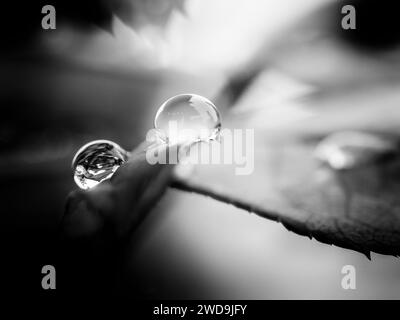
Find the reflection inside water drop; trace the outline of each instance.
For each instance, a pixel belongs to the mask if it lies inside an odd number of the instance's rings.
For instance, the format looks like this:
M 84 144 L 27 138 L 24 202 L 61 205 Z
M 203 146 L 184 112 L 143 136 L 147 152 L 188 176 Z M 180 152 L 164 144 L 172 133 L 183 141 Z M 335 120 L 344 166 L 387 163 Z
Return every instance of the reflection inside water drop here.
M 81 189 L 89 189 L 94 187 L 103 181 L 111 178 L 116 171 L 128 158 L 128 152 L 127 152 L 117 144 L 111 141 L 105 140 L 97 140 L 88 143 L 79 149 L 72 162 L 72 167 L 74 171 L 74 180 Z
M 187 143 L 199 141 L 207 141 L 217 139 L 221 126 L 221 122 L 219 112 L 213 103 L 204 97 L 194 94 L 180 94 L 169 99 L 161 105 L 155 117 L 154 125 L 158 132 L 158 137 L 162 142 L 170 144 L 181 143 Z

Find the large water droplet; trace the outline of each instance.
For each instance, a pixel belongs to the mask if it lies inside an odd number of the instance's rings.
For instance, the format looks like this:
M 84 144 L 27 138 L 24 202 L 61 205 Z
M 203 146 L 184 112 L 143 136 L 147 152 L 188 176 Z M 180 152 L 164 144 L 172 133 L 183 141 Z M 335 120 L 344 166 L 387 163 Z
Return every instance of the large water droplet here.
M 213 103 L 204 97 L 194 94 L 180 94 L 169 99 L 163 103 L 157 112 L 154 122 L 154 126 L 158 131 L 160 140 L 166 143 L 172 144 L 179 143 L 189 143 L 199 141 L 207 141 L 217 139 L 221 126 L 221 122 L 219 112 Z
M 116 171 L 128 158 L 128 152 L 126 151 L 117 144 L 111 141 L 105 140 L 97 140 L 88 143 L 79 149 L 72 162 L 72 167 L 74 171 L 74 180 L 81 189 L 89 189 L 94 187 L 103 181 L 111 178 Z

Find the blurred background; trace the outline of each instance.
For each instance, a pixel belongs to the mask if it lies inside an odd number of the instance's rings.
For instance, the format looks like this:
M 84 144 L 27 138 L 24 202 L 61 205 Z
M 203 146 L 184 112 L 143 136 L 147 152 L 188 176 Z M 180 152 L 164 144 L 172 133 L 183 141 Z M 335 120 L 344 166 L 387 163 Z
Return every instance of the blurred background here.
M 205 96 L 214 101 L 224 118 L 247 114 L 252 126 L 265 128 L 268 135 L 289 127 L 294 135 L 306 132 L 319 137 L 340 129 L 364 129 L 400 135 L 400 50 L 400 28 L 393 1 L 284 0 L 96 0 L 84 2 L 56 0 L 50 3 L 30 1 L 25 4 L 2 4 L 6 16 L 1 22 L 2 48 L 0 58 L 1 81 L 0 92 L 0 188 L 2 201 L 4 260 L 10 274 L 20 274 L 9 283 L 15 290 L 40 291 L 41 267 L 54 261 L 53 240 L 63 213 L 67 194 L 75 188 L 70 165 L 74 154 L 81 145 L 93 139 L 111 139 L 126 149 L 132 149 L 144 140 L 146 132 L 152 127 L 156 110 L 168 97 L 188 91 Z M 127 267 L 133 295 L 147 298 L 212 299 L 400 299 L 400 272 L 398 258 L 373 253 L 371 262 L 360 253 L 324 244 L 289 232 L 281 225 L 203 196 L 170 189 L 133 238 Z M 357 30 L 341 29 L 341 7 L 352 3 L 357 9 Z M 348 264 L 355 265 L 357 272 L 357 290 L 341 289 L 341 267 Z M 57 29 L 43 31 L 41 7 L 51 3 L 56 9 Z M 316 113 L 324 121 L 296 122 Z

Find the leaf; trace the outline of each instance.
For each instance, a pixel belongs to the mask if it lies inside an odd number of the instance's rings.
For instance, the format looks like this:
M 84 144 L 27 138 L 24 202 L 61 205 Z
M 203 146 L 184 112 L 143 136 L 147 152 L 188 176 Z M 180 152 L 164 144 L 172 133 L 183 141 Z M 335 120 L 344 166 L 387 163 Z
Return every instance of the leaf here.
M 50 4 L 54 6 L 56 10 L 57 24 L 57 29 L 62 29 L 66 26 L 72 26 L 75 28 L 85 30 L 93 30 L 93 27 L 98 27 L 103 29 L 108 32 L 112 33 L 113 16 L 115 16 L 122 20 L 127 26 L 133 29 L 145 25 L 150 25 L 157 26 L 161 28 L 168 22 L 171 15 L 174 11 L 184 12 L 184 0 L 92 0 L 82 1 L 60 0 L 53 0 Z M 43 36 L 43 30 L 40 23 L 43 16 L 41 12 L 42 7 L 47 3 L 44 1 L 30 1 L 24 4 L 24 10 L 21 10 L 21 4 L 14 2 L 8 2 L 2 5 L 3 12 L 19 12 L 18 17 L 18 23 L 15 22 L 15 17 L 11 14 L 4 16 L 0 22 L 0 31 L 3 41 L 4 49 L 23 50 L 29 49 L 33 45 L 37 45 L 37 36 Z
M 111 32 L 113 14 L 123 21 L 129 27 L 134 28 L 147 24 L 162 26 L 166 24 L 170 16 L 174 10 L 183 11 L 184 0 L 154 0 L 150 1 L 144 0 L 92 0 L 78 5 L 70 1 L 56 0 L 55 6 L 60 17 L 64 20 L 68 20 L 82 27 L 87 27 L 91 25 L 95 25 Z
M 391 131 L 388 120 L 399 119 L 399 111 L 394 111 L 388 97 L 385 105 L 393 112 L 385 114 L 387 121 L 376 122 L 375 108 L 378 104 L 381 109 L 385 109 L 374 100 L 379 100 L 383 92 L 373 92 L 369 94 L 367 90 L 358 93 L 358 97 L 371 102 L 358 105 L 353 98 L 349 101 L 354 105 L 350 112 L 345 101 L 346 96 L 334 97 L 330 96 L 326 101 L 318 100 L 318 110 L 312 100 L 297 104 L 280 103 L 274 108 L 266 106 L 252 111 L 245 116 L 232 112 L 222 125 L 231 128 L 255 128 L 255 151 L 254 172 L 249 175 L 235 175 L 235 165 L 196 165 L 190 176 L 178 177 L 174 187 L 206 195 L 272 220 L 280 222 L 289 230 L 304 236 L 313 237 L 321 242 L 359 251 L 369 258 L 371 252 L 400 256 L 400 156 L 381 162 L 373 161 L 350 170 L 334 170 L 317 159 L 313 153 L 320 139 L 331 132 L 340 131 L 345 125 L 356 129 L 372 127 L 375 132 L 378 128 Z M 304 110 L 304 104 L 312 111 L 309 116 L 301 116 L 300 110 Z M 324 108 L 324 103 L 336 105 L 336 109 Z M 243 105 L 253 105 L 248 98 Z M 395 94 L 392 103 L 400 98 Z
M 184 0 L 154 0 L 150 1 L 136 0 L 113 0 L 110 6 L 115 15 L 128 26 L 134 29 L 144 24 L 148 24 L 163 27 L 167 24 L 171 15 L 175 10 L 183 12 L 184 8 Z
M 146 149 L 153 147 L 145 141 L 131 152 L 129 160 L 121 166 L 109 180 L 104 181 L 95 188 L 83 191 L 77 188 L 69 194 L 66 205 L 66 209 L 62 225 L 66 235 L 73 237 L 85 237 L 106 230 L 119 238 L 127 238 L 140 223 L 165 191 L 171 179 L 173 166 L 160 164 L 151 166 L 146 159 Z M 167 148 L 163 145 L 156 149 L 160 153 L 172 152 L 177 146 Z

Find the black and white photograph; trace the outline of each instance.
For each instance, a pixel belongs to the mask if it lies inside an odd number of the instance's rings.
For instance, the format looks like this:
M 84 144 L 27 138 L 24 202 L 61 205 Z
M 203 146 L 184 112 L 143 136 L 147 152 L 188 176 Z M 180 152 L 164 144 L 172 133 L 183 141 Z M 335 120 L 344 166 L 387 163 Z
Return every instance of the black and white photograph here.
M 0 68 L 0 175 L 3 288 L 8 301 L 63 301 L 73 307 L 72 301 L 128 301 L 125 306 L 141 305 L 145 314 L 140 318 L 133 307 L 130 318 L 148 319 L 257 319 L 254 309 L 271 300 L 400 300 L 400 9 L 394 0 L 341 0 L 34 0 L 2 2 Z

